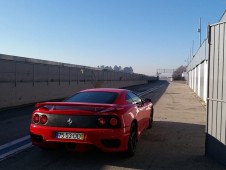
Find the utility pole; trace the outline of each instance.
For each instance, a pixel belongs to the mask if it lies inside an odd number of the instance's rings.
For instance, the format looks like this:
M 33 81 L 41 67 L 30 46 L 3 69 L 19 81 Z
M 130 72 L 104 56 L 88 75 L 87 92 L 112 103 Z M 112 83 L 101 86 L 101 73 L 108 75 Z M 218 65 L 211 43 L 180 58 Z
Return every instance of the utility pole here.
M 200 18 L 198 31 L 200 35 L 199 34 L 200 44 L 200 48 L 201 46 L 201 16 Z

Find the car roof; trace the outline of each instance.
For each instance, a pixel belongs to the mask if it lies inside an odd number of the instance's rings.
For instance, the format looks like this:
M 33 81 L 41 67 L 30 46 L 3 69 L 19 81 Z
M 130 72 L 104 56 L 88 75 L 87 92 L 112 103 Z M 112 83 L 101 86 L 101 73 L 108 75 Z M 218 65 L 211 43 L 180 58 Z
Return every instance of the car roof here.
M 94 88 L 92 89 L 88 89 L 80 91 L 83 92 L 112 92 L 119 93 L 126 92 L 129 90 L 125 89 L 111 88 Z

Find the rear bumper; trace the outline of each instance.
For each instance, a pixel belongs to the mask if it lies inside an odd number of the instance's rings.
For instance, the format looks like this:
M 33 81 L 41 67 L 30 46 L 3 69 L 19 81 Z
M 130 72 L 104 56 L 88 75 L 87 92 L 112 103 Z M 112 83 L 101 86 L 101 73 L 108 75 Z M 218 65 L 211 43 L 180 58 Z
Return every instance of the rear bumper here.
M 122 152 L 127 150 L 129 134 L 129 128 L 113 129 L 99 129 L 77 128 L 68 128 L 50 127 L 31 124 L 30 127 L 30 131 L 31 139 L 33 144 L 39 146 L 47 147 L 51 144 L 72 143 L 76 144 L 89 145 L 93 145 L 100 149 L 101 151 L 106 152 Z M 56 133 L 59 132 L 71 132 L 84 133 L 85 137 L 84 140 L 62 139 L 57 139 L 56 137 Z

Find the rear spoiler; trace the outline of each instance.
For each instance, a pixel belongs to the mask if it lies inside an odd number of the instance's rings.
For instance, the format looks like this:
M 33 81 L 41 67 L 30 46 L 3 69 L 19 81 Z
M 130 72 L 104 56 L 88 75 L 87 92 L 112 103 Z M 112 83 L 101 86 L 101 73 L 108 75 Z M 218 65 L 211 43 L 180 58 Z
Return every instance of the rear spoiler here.
M 41 103 L 38 103 L 34 106 L 37 108 L 39 108 L 45 106 L 77 106 L 92 107 L 107 108 L 113 108 L 117 110 L 120 110 L 124 108 L 125 107 L 120 106 L 122 105 L 111 104 L 107 104 L 91 103 L 75 102 L 45 102 Z

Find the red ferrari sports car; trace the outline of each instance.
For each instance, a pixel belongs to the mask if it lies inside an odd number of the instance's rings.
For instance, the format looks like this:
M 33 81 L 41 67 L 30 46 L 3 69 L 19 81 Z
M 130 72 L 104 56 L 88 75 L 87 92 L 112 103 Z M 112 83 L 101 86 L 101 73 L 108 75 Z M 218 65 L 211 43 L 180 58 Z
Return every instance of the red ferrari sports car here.
M 137 143 L 142 132 L 147 128 L 151 128 L 153 121 L 153 104 L 151 103 L 151 99 L 147 99 L 143 100 L 131 91 L 125 89 L 103 88 L 98 88 L 96 89 L 90 89 L 81 91 L 66 99 L 62 102 L 52 102 L 36 103 L 36 109 L 32 115 L 32 120 L 30 126 L 30 134 L 33 145 L 36 145 L 42 148 L 48 148 L 63 145 L 72 150 L 79 150 L 79 148 L 88 148 L 91 146 L 95 146 L 105 152 L 127 152 L 128 155 L 133 156 L 135 152 Z

